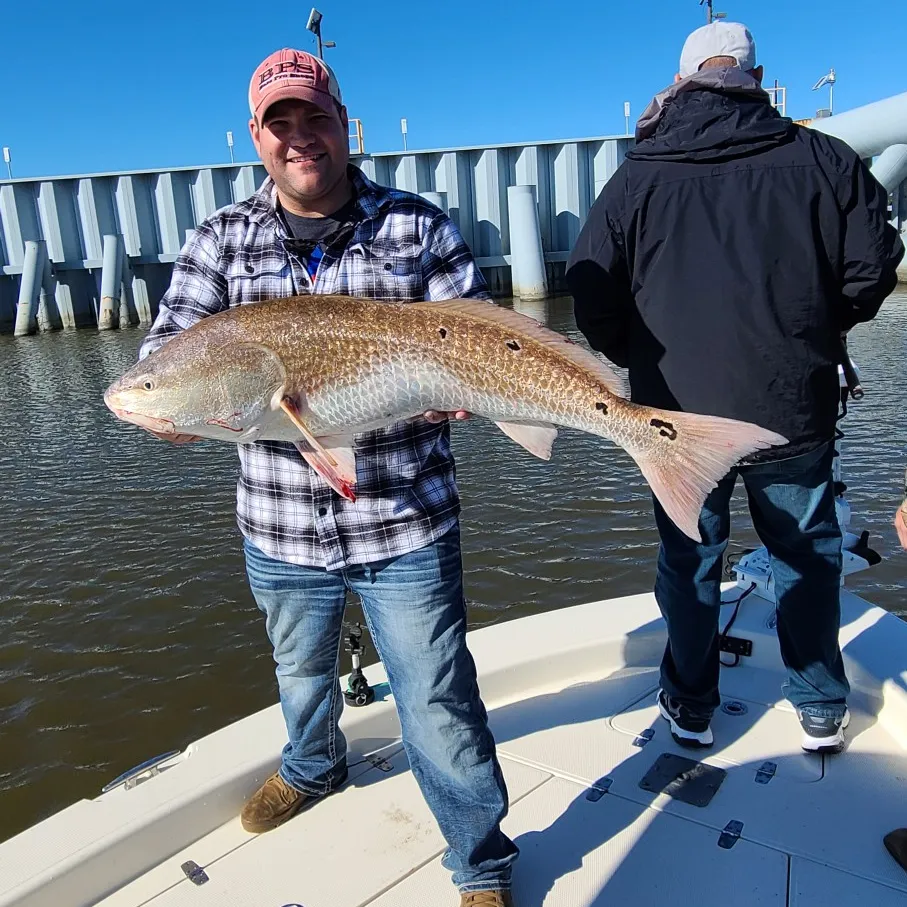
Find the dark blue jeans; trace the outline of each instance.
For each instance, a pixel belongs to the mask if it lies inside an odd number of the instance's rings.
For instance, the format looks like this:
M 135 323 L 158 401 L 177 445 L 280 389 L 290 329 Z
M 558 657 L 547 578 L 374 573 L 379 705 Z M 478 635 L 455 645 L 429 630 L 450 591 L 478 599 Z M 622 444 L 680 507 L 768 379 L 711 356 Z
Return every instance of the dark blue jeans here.
M 466 620 L 459 528 L 455 527 L 437 542 L 393 559 L 332 572 L 273 560 L 246 541 L 245 546 L 247 572 L 253 595 L 266 617 L 267 632 L 273 647 L 281 703 L 289 738 L 283 753 L 280 774 L 293 788 L 318 796 L 331 791 L 346 772 L 346 742 L 338 723 L 344 701 L 338 681 L 338 664 L 346 590 L 359 594 L 367 623 L 396 701 L 405 748 L 415 777 L 449 847 L 443 863 L 453 873 L 454 884 L 462 890 L 508 889 L 517 848 L 499 829 L 507 810 L 508 797 L 478 686 L 475 665 L 465 642 Z
M 730 472 L 707 498 L 698 523 L 703 542 L 697 543 L 680 532 L 656 501 L 655 514 L 662 541 L 654 593 L 667 624 L 669 639 L 662 665 L 662 685 L 666 693 L 700 714 L 711 714 L 719 703 L 719 612 L 722 559 L 729 540 L 730 522 L 729 504 L 738 473 L 745 483 L 754 528 L 771 556 L 777 608 L 777 627 L 781 656 L 789 672 L 782 691 L 794 707 L 814 715 L 842 716 L 849 689 L 838 640 L 840 624 L 841 534 L 835 511 L 832 475 L 833 445 L 829 443 L 810 453 L 777 462 L 738 467 Z

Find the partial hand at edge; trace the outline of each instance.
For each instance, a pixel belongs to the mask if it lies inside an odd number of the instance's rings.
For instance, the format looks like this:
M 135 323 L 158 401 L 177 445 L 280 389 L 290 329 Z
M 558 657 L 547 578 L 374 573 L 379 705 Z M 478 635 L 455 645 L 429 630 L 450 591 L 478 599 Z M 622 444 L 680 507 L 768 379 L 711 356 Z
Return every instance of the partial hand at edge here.
M 446 421 L 452 418 L 457 421 L 464 421 L 469 419 L 471 414 L 463 410 L 446 412 L 430 410 L 424 413 L 424 417 L 428 422 L 436 424 Z
M 907 512 L 901 506 L 897 511 L 895 516 L 894 523 L 900 544 L 903 549 L 907 550 Z

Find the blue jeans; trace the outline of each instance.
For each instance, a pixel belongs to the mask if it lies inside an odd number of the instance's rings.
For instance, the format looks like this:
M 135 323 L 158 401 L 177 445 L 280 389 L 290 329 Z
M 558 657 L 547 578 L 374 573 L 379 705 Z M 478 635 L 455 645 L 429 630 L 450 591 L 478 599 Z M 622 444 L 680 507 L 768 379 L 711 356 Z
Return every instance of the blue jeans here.
M 336 788 L 346 778 L 346 741 L 337 724 L 344 704 L 338 676 L 343 614 L 347 588 L 360 596 L 369 630 L 395 696 L 405 749 L 414 775 L 449 847 L 443 861 L 460 891 L 508 888 L 518 849 L 499 829 L 508 807 L 507 792 L 478 687 L 474 662 L 466 644 L 466 618 L 459 530 L 457 526 L 435 543 L 393 559 L 331 571 L 273 560 L 247 541 L 244 546 L 249 583 L 258 605 L 266 617 L 266 630 L 273 646 L 280 697 L 289 740 L 283 752 L 280 774 L 293 788 L 318 797 Z
M 665 692 L 699 715 L 710 715 L 719 703 L 719 612 L 722 559 L 729 540 L 730 522 L 729 504 L 738 473 L 744 481 L 755 529 L 771 557 L 777 609 L 777 629 L 781 655 L 789 673 L 782 691 L 794 707 L 812 715 L 841 717 L 849 690 L 838 640 L 840 625 L 841 534 L 835 511 L 832 475 L 833 445 L 829 443 L 809 453 L 781 461 L 738 467 L 730 472 L 707 497 L 698 523 L 703 542 L 697 543 L 680 532 L 656 501 L 655 514 L 662 541 L 654 593 L 667 624 L 669 640 L 662 663 L 662 685 Z

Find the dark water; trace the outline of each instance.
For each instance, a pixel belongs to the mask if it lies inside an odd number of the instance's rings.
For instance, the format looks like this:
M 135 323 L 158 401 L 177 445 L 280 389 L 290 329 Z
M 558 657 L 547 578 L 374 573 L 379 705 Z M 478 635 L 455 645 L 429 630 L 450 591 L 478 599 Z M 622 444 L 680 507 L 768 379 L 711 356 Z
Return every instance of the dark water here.
M 134 329 L 97 335 L 91 331 L 26 338 L 0 337 L 0 821 L 0 841 L 81 797 L 94 797 L 108 780 L 152 755 L 171 750 L 276 701 L 273 666 L 262 623 L 246 585 L 233 511 L 237 462 L 233 448 L 210 442 L 178 449 L 114 420 L 100 401 L 104 387 L 132 363 L 143 333 Z M 550 464 L 532 458 L 488 424 L 476 420 L 453 429 L 464 507 L 464 551 L 472 626 L 650 589 L 657 545 L 648 494 L 630 458 L 611 444 L 573 432 L 562 431 Z M 899 502 L 907 451 L 901 379 L 907 316 L 907 291 L 901 289 L 874 323 L 856 329 L 851 345 L 868 392 L 846 420 L 845 468 L 856 529 L 869 529 L 883 564 L 848 581 L 849 586 L 890 611 L 903 613 L 907 555 L 899 555 L 890 519 Z M 578 340 L 568 297 L 517 307 Z M 738 489 L 733 548 L 756 545 Z

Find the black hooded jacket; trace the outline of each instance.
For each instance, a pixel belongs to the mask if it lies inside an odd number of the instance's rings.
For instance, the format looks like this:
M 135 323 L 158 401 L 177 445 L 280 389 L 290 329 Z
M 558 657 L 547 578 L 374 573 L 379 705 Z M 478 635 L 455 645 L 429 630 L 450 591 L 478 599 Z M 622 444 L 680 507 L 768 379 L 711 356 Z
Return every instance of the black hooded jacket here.
M 887 194 L 848 144 L 783 119 L 754 82 L 746 92 L 693 86 L 667 99 L 648 131 L 598 196 L 568 263 L 567 280 L 574 299 L 577 324 L 593 348 L 629 371 L 632 400 L 647 405 L 745 420 L 781 433 L 793 444 L 758 455 L 757 459 L 791 456 L 832 438 L 840 398 L 837 367 L 842 355 L 841 332 L 872 318 L 897 283 L 896 268 L 905 251 L 896 230 L 888 223 Z

